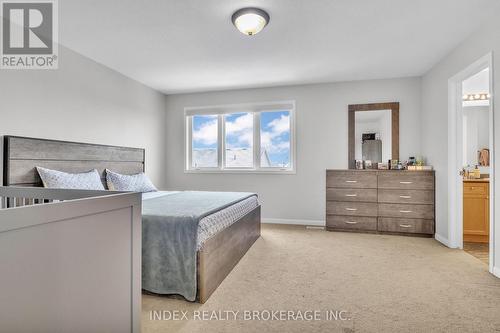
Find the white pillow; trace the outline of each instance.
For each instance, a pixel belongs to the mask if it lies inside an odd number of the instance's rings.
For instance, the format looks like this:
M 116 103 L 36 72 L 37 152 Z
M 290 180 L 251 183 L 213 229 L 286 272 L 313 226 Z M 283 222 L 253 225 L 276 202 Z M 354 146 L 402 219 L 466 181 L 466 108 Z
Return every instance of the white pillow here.
M 45 188 L 75 189 L 96 190 L 105 190 L 104 186 L 96 169 L 81 173 L 68 173 L 60 171 L 43 168 L 44 167 L 36 167 Z
M 123 191 L 144 192 L 149 192 L 158 191 L 157 189 L 146 175 L 142 172 L 137 174 L 131 175 L 125 175 L 113 172 L 107 169 L 106 170 L 106 178 L 108 189 L 114 191 Z

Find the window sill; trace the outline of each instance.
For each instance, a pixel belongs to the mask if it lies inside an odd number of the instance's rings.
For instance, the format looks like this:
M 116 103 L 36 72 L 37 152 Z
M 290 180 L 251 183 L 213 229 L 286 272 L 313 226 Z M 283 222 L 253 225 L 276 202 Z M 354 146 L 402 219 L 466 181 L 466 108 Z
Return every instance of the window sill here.
M 296 174 L 296 171 L 291 169 L 281 170 L 272 170 L 266 169 L 262 170 L 252 169 L 223 169 L 225 170 L 217 169 L 218 170 L 201 169 L 197 170 L 193 169 L 185 169 L 183 173 L 192 174 L 263 174 L 286 175 L 291 175 Z

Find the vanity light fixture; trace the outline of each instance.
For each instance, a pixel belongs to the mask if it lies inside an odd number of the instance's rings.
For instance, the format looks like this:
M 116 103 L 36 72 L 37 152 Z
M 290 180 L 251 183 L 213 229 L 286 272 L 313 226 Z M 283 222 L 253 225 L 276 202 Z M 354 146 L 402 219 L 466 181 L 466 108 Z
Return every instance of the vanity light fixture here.
M 270 17 L 268 13 L 261 9 L 257 8 L 242 8 L 235 12 L 232 16 L 232 21 L 236 28 L 242 33 L 246 35 L 250 36 L 254 35 L 258 33 L 269 23 Z
M 463 101 L 472 101 L 485 100 L 489 100 L 490 98 L 490 94 L 488 93 L 476 93 L 472 94 L 464 94 L 463 97 Z

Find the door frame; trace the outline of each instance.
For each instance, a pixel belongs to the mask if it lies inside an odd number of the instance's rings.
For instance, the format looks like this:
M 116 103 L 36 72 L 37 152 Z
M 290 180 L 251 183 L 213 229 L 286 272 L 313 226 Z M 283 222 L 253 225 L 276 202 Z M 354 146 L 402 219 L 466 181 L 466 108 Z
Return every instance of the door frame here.
M 484 69 L 489 68 L 489 81 L 490 99 L 489 126 L 490 174 L 489 213 L 490 217 L 489 250 L 489 270 L 492 274 L 494 268 L 495 240 L 495 209 L 494 205 L 495 199 L 495 178 L 494 109 L 494 81 L 493 54 L 491 51 L 448 80 L 448 191 L 448 221 L 449 247 L 463 249 L 463 185 L 462 178 L 459 174 L 459 170 L 463 167 L 463 122 L 462 93 L 462 82 L 466 79 Z

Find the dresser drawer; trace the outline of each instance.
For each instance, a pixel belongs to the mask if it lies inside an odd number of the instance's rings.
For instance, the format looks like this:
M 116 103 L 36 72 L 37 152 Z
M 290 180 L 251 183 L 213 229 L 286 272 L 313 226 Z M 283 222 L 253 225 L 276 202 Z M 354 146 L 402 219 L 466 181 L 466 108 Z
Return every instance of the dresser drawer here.
M 378 231 L 393 232 L 411 233 L 428 234 L 434 234 L 434 220 L 418 219 L 392 218 L 382 218 L 382 217 L 378 219 Z
M 483 196 L 485 197 L 489 195 L 489 188 L 488 183 L 475 183 L 469 182 L 471 183 L 464 182 L 463 187 L 463 192 L 464 196 L 469 196 L 467 195 L 476 196 Z
M 327 188 L 326 192 L 326 196 L 327 200 L 332 201 L 366 202 L 377 202 L 377 189 L 351 189 L 331 188 Z
M 328 201 L 326 204 L 326 208 L 327 214 L 336 215 L 361 216 L 370 216 L 377 217 L 377 203 L 372 203 L 350 202 L 338 202 Z
M 326 177 L 326 181 L 327 187 L 344 188 L 368 188 L 377 189 L 377 176 L 376 172 L 368 171 L 355 171 L 343 170 L 341 171 L 327 171 Z
M 390 217 L 411 218 L 430 219 L 434 219 L 434 205 L 423 205 L 401 204 L 387 204 L 379 203 L 378 208 L 378 213 L 380 217 Z
M 380 189 L 378 192 L 378 202 L 383 203 L 399 203 L 422 204 L 434 204 L 434 191 L 430 190 L 416 190 L 394 189 Z
M 376 217 L 340 216 L 331 215 L 327 215 L 326 220 L 326 227 L 330 229 L 342 229 L 353 230 L 376 231 L 377 229 L 377 219 Z
M 378 187 L 381 189 L 415 189 L 434 190 L 434 176 L 432 172 L 408 171 L 409 172 L 401 171 L 402 172 L 394 171 L 390 171 L 388 172 L 379 172 L 378 179 Z

